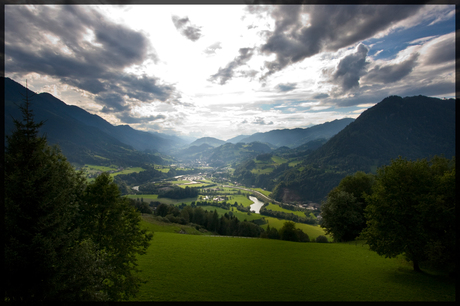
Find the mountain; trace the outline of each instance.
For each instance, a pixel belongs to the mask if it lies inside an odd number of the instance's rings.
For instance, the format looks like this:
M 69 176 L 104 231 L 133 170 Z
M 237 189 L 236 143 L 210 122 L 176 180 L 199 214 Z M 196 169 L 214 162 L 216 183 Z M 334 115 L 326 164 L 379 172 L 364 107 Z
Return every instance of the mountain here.
M 250 135 L 241 135 L 237 136 L 227 140 L 227 142 L 229 142 L 235 144 L 242 141 L 243 139 L 252 136 Z
M 217 147 L 222 145 L 226 143 L 225 141 L 220 140 L 216 138 L 210 137 L 205 137 L 198 139 L 193 142 L 189 145 L 189 147 L 194 146 L 199 146 L 203 144 L 205 144 L 209 145 L 213 147 Z
M 272 196 L 279 200 L 288 201 L 320 201 L 326 197 L 329 191 L 337 185 L 342 178 L 357 171 L 371 172 L 375 173 L 377 167 L 389 164 L 391 160 L 399 156 L 410 159 L 429 158 L 435 155 L 444 155 L 447 159 L 455 155 L 455 99 L 444 100 L 422 96 L 406 97 L 390 96 L 362 113 L 358 118 L 316 150 L 307 156 L 303 163 L 284 172 L 278 179 L 279 183 L 273 191 Z
M 265 153 L 271 152 L 272 148 L 266 144 L 258 142 L 253 142 L 248 144 L 238 143 L 237 144 L 227 143 L 212 150 L 212 153 L 207 160 L 210 165 L 218 167 L 223 166 L 255 157 L 260 154 Z
M 355 120 L 351 118 L 345 118 L 343 119 L 335 120 L 303 129 L 302 128 L 290 129 L 274 130 L 263 133 L 257 133 L 245 138 L 238 140 L 241 142 L 248 143 L 256 141 L 265 143 L 269 143 L 277 147 L 286 146 L 290 148 L 294 148 L 313 140 L 324 138 L 328 139 L 335 135 L 349 124 Z
M 133 164 L 141 164 L 145 162 L 162 162 L 161 157 L 151 154 L 142 154 L 136 150 L 148 150 L 155 151 L 171 145 L 171 141 L 149 133 L 135 130 L 128 126 L 114 126 L 98 116 L 90 113 L 76 106 L 70 106 L 48 93 L 35 94 L 18 83 L 8 78 L 4 78 L 5 90 L 5 134 L 10 134 L 14 127 L 13 118 L 21 119 L 22 115 L 18 107 L 23 101 L 27 89 L 31 103 L 31 107 L 35 116 L 35 121 L 45 121 L 39 133 L 46 134 L 49 144 L 58 144 L 63 152 L 71 162 L 82 163 L 98 163 L 112 161 L 120 165 L 129 163 L 130 158 Z
M 214 147 L 206 143 L 202 143 L 201 145 L 195 145 L 187 147 L 186 148 L 172 153 L 174 157 L 184 162 L 190 162 L 194 160 L 199 160 L 204 161 L 206 160 L 212 155 Z

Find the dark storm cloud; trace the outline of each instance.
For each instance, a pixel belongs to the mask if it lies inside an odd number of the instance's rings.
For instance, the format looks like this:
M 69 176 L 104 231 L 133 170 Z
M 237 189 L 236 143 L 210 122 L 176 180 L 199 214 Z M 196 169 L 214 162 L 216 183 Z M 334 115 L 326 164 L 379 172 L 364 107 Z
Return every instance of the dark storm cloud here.
M 336 51 L 341 48 L 349 46 L 371 37 L 379 32 L 416 13 L 422 7 L 413 5 L 407 6 L 401 5 L 393 6 L 387 5 L 383 6 L 349 5 L 338 6 L 316 5 L 309 6 L 279 5 L 273 9 L 272 16 L 275 20 L 275 30 L 269 34 L 267 41 L 260 49 L 265 54 L 276 54 L 276 60 L 264 63 L 268 71 L 261 79 L 281 70 L 287 66 L 312 56 L 322 51 Z M 306 12 L 309 16 L 308 21 L 304 21 L 302 17 Z
M 172 16 L 172 20 L 177 30 L 183 35 L 192 41 L 194 41 L 198 40 L 201 36 L 201 32 L 200 27 L 192 25 L 188 17 L 180 18 L 177 16 Z
M 234 60 L 227 64 L 226 68 L 219 68 L 218 72 L 210 77 L 208 80 L 211 81 L 215 81 L 220 78 L 219 85 L 223 85 L 229 80 L 233 78 L 235 69 L 243 65 L 250 60 L 253 55 L 254 48 L 240 48 L 239 51 L 240 55 L 235 58 Z
M 117 118 L 119 118 L 122 122 L 127 123 L 145 123 L 154 121 L 167 118 L 163 115 L 159 115 L 155 116 L 152 115 L 147 117 L 132 117 L 129 113 L 129 111 L 125 112 L 124 112 L 117 114 Z
M 425 84 L 421 84 L 414 88 L 414 86 L 409 86 L 406 90 L 401 93 L 402 96 L 410 96 L 421 95 L 430 96 L 455 95 L 455 85 L 456 87 L 455 81 L 450 82 L 446 81 L 436 82 Z
M 377 82 L 386 84 L 395 82 L 400 80 L 409 74 L 417 64 L 417 59 L 420 54 L 416 53 L 407 60 L 398 64 L 390 65 L 382 66 L 384 67 L 377 66 L 372 69 L 368 73 L 365 77 L 366 82 Z
M 424 64 L 431 65 L 436 65 L 455 60 L 455 39 L 453 35 L 452 37 L 444 40 L 438 43 L 432 47 L 429 51 Z
M 280 92 L 287 92 L 292 90 L 295 89 L 297 84 L 295 83 L 288 83 L 284 84 L 278 84 L 276 87 L 276 89 Z
M 363 74 L 368 63 L 366 61 L 366 57 L 369 50 L 364 44 L 360 44 L 357 49 L 355 53 L 345 56 L 339 63 L 336 69 L 332 75 L 331 81 L 341 87 L 342 92 L 346 92 L 353 88 L 359 87 L 359 79 Z
M 315 95 L 314 94 L 313 99 L 325 99 L 329 97 L 329 94 L 325 93 L 320 93 Z
M 123 72 L 124 68 L 143 63 L 147 59 L 157 60 L 154 50 L 144 35 L 121 25 L 115 24 L 107 20 L 98 12 L 87 7 L 67 5 L 54 7 L 40 6 L 27 7 L 23 6 L 8 6 L 5 10 L 5 72 L 10 73 L 26 74 L 32 72 L 57 78 L 63 83 L 82 89 L 96 95 L 95 101 L 103 106 L 103 111 L 108 112 L 123 111 L 130 107 L 126 106 L 125 96 L 142 100 L 150 100 L 157 99 L 165 102 L 174 92 L 173 86 L 162 85 L 157 78 L 147 76 L 139 77 Z
M 125 111 L 129 109 L 124 103 L 124 101 L 123 96 L 117 93 L 109 93 L 105 92 L 95 97 L 97 98 L 94 99 L 100 104 L 104 106 L 103 107 L 101 111 L 105 113 L 109 113 Z

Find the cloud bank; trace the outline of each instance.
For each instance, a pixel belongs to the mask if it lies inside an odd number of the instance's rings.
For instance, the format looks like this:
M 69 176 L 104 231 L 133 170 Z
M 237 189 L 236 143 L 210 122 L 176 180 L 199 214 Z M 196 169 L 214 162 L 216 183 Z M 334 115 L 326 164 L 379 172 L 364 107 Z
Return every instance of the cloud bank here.
M 5 30 L 5 73 L 26 74 L 33 72 L 57 78 L 60 82 L 80 89 L 94 95 L 94 101 L 102 106 L 102 113 L 126 111 L 131 108 L 129 100 L 136 99 L 142 102 L 157 100 L 165 102 L 177 96 L 174 86 L 162 83 L 159 78 L 146 75 L 141 76 L 125 72 L 126 68 L 140 65 L 146 60 L 158 61 L 155 51 L 144 34 L 108 20 L 97 11 L 88 7 L 68 5 L 64 6 L 10 6 L 6 7 Z

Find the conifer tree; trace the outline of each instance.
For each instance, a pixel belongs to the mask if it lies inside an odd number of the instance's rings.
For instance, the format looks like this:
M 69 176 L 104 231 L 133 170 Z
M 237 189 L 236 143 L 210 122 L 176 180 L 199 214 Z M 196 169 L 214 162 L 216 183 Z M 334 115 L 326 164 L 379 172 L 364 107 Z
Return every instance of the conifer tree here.
M 14 119 L 15 129 L 11 135 L 7 136 L 4 165 L 5 185 L 5 247 L 4 251 L 5 261 L 5 299 L 11 301 L 41 301 L 70 300 L 74 301 L 103 298 L 94 284 L 98 282 L 97 263 L 94 259 L 93 246 L 90 241 L 78 241 L 78 228 L 74 222 L 78 209 L 78 202 L 84 186 L 82 173 L 76 173 L 58 148 L 47 146 L 46 136 L 39 137 L 39 129 L 44 122 L 35 123 L 28 92 L 26 91 L 24 104 L 20 106 L 23 116 L 23 121 Z

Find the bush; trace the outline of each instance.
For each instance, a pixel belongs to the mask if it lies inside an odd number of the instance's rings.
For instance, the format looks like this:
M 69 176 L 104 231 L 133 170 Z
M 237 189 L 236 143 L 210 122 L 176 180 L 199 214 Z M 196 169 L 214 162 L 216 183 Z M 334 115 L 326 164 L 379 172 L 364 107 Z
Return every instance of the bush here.
M 300 242 L 309 242 L 310 240 L 308 235 L 300 229 L 298 228 L 297 227 L 296 231 L 299 243 Z
M 321 235 L 316 238 L 316 242 L 321 243 L 328 243 L 328 240 L 326 236 L 322 235 Z

